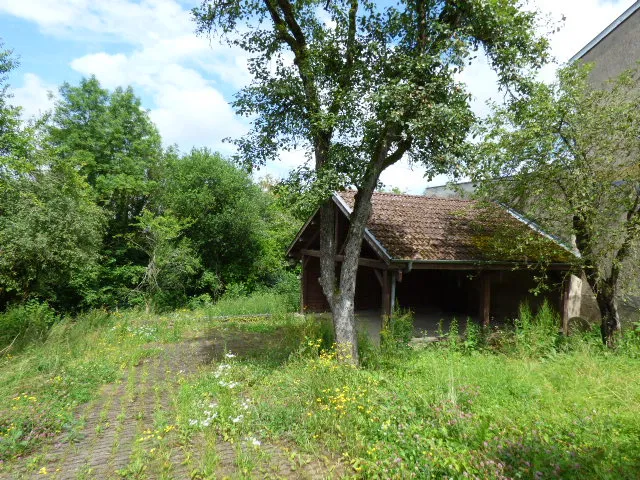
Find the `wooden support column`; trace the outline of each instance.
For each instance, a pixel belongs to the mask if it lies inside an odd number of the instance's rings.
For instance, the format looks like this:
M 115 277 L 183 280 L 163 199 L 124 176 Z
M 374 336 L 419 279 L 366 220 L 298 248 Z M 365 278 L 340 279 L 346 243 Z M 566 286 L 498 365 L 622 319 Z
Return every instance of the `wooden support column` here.
M 391 289 L 390 272 L 387 270 L 382 270 L 382 315 L 389 317 L 391 314 Z
M 306 303 L 306 298 L 307 276 L 307 270 L 306 265 L 308 258 L 306 255 L 302 255 L 301 262 L 301 281 L 300 304 L 300 313 L 304 314 Z
M 569 304 L 571 288 L 571 282 L 569 277 L 564 280 L 562 296 L 562 331 L 565 336 L 568 336 L 569 332 L 569 321 L 570 315 L 569 308 Z
M 578 277 L 574 275 L 569 275 L 565 278 L 563 286 L 561 311 L 562 313 L 562 330 L 564 335 L 569 335 L 569 321 L 571 318 L 580 316 L 581 304 L 582 280 Z
M 483 327 L 490 327 L 490 318 L 491 304 L 490 306 L 491 290 L 490 277 L 488 272 L 482 271 L 480 273 L 480 302 L 479 317 Z

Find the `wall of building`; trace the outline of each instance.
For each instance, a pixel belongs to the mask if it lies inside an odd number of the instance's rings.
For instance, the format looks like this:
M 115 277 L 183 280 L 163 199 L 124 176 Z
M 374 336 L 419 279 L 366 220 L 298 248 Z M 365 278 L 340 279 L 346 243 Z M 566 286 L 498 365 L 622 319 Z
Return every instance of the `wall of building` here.
M 640 9 L 638 9 L 614 29 L 581 57 L 582 61 L 595 64 L 591 74 L 591 79 L 594 86 L 600 86 L 608 80 L 618 75 L 625 70 L 635 67 L 640 59 Z

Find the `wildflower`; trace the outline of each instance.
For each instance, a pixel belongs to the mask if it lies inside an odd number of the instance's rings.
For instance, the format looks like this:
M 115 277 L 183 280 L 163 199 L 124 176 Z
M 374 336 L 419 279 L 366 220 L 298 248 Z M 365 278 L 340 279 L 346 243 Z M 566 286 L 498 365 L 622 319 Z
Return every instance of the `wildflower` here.
M 47 475 L 48 473 L 46 467 L 42 467 L 39 471 L 39 474 L 42 475 Z
M 234 423 L 238 423 L 243 420 L 244 416 L 242 415 L 238 415 L 238 416 L 232 419 L 233 424 Z
M 229 352 L 225 354 L 225 357 L 228 358 L 235 358 L 236 356 L 236 355 L 230 352 Z
M 254 437 L 248 437 L 247 439 L 252 445 L 257 447 L 260 446 L 261 446 L 261 442 L 257 439 Z

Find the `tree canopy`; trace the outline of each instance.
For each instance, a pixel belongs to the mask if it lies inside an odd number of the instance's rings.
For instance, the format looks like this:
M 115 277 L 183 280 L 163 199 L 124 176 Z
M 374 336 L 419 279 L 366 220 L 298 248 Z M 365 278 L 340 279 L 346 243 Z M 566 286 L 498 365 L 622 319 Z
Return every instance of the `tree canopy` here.
M 248 53 L 253 82 L 239 92 L 233 104 L 237 112 L 253 119 L 250 134 L 235 140 L 239 159 L 252 169 L 277 158 L 281 151 L 302 148 L 314 164 L 301 166 L 297 174 L 321 206 L 321 285 L 332 311 L 337 340 L 354 360 L 357 353 L 353 311 L 356 273 L 364 229 L 371 209 L 371 196 L 383 171 L 404 157 L 423 166 L 426 175 L 458 172 L 468 148 L 467 136 L 475 120 L 469 104 L 470 95 L 458 76 L 480 48 L 498 75 L 500 86 L 516 94 L 527 90 L 527 72 L 541 65 L 547 58 L 547 41 L 536 33 L 538 15 L 516 0 L 483 1 L 432 0 L 400 1 L 391 5 L 357 0 L 322 1 L 318 0 L 236 0 L 225 2 L 206 0 L 192 11 L 200 33 L 217 36 Z M 333 210 L 327 201 L 332 191 L 350 185 L 358 189 L 338 281 L 336 274 Z
M 297 225 L 274 196 L 254 183 L 249 175 L 216 153 L 201 148 L 184 155 L 174 147 L 164 150 L 158 131 L 131 88 L 104 89 L 95 77 L 80 80 L 79 85 L 62 84 L 53 110 L 28 125 L 20 119 L 20 109 L 10 105 L 5 83 L 0 91 L 0 308 L 34 299 L 46 301 L 61 311 L 99 306 L 118 307 L 141 305 L 162 309 L 185 306 L 195 297 L 211 302 L 229 288 L 249 290 L 277 283 L 290 274 L 282 254 Z M 16 65 L 9 52 L 0 53 L 0 81 L 5 82 L 7 72 Z
M 481 132 L 483 139 L 477 150 L 479 162 L 474 173 L 477 180 L 489 180 L 482 184 L 481 193 L 511 205 L 517 204 L 541 224 L 564 237 L 568 244 L 573 243 L 580 255 L 573 258 L 577 271 L 583 271 L 594 293 L 603 318 L 602 331 L 605 343 L 612 343 L 614 333 L 620 328 L 617 299 L 638 291 L 637 264 L 632 259 L 640 243 L 640 166 L 637 157 L 640 147 L 640 87 L 637 70 L 626 72 L 599 90 L 589 85 L 589 66 L 574 65 L 560 70 L 554 84 L 537 84 L 528 97 L 508 108 L 497 108 Z

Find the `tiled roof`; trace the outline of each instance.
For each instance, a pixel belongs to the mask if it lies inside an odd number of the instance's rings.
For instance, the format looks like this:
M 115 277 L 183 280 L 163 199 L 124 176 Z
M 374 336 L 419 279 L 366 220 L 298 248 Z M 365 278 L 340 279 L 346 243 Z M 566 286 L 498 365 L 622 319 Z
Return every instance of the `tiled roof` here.
M 566 262 L 570 256 L 568 252 L 548 236 L 524 223 L 506 209 L 494 204 L 486 204 L 471 200 L 382 193 L 374 193 L 372 200 L 372 213 L 368 223 L 368 229 L 394 260 L 451 261 L 497 261 L 510 262 L 535 261 L 544 255 L 552 262 Z M 346 191 L 339 194 L 349 209 L 353 209 L 355 191 Z

